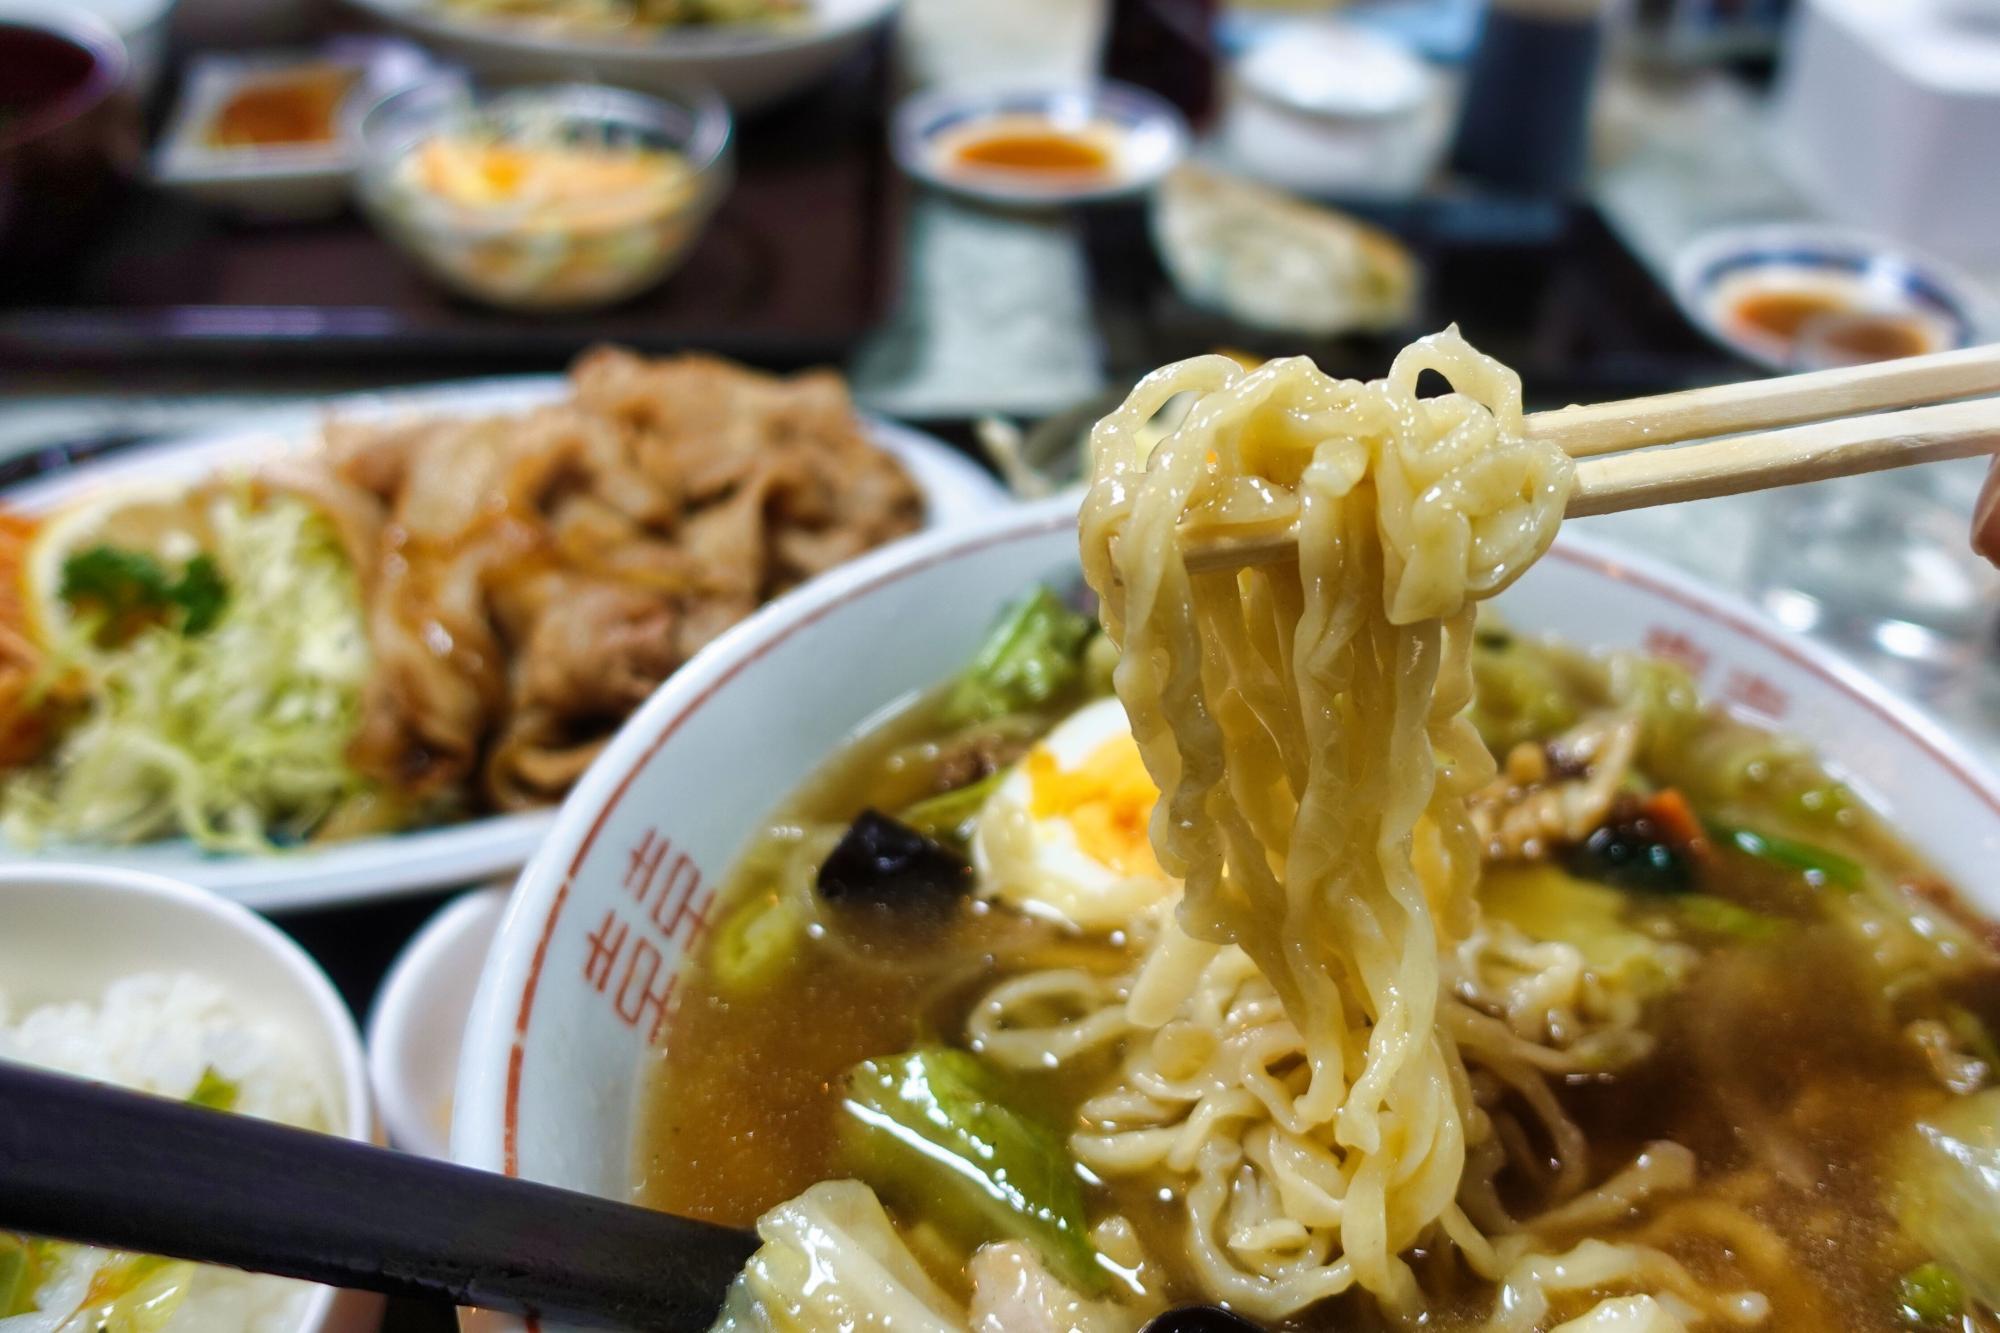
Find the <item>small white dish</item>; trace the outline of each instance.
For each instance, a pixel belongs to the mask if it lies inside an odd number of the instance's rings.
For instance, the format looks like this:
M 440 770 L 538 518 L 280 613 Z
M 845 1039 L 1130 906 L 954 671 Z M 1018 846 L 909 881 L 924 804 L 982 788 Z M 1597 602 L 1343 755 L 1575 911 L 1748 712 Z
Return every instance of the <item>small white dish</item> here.
M 331 45 L 327 51 L 195 56 L 190 63 L 180 96 L 154 156 L 153 179 L 161 187 L 181 192 L 210 205 L 253 217 L 296 220 L 331 216 L 345 207 L 359 154 L 354 128 L 355 109 L 423 77 L 431 69 L 427 58 L 403 42 L 350 42 Z M 310 68 L 338 71 L 353 80 L 331 118 L 333 136 L 322 143 L 214 147 L 204 137 L 231 97 L 240 91 Z
M 0 867 L 0 986 L 17 1010 L 54 1002 L 98 1000 L 113 981 L 139 973 L 195 973 L 215 983 L 250 1012 L 281 1024 L 297 1035 L 300 1051 L 321 1077 L 341 1136 L 363 1142 L 376 1139 L 372 1102 L 360 1037 L 343 1001 L 319 966 L 289 937 L 250 911 L 182 882 L 126 870 L 70 865 Z M 286 1333 L 369 1333 L 379 1325 L 384 1302 L 377 1294 L 318 1287 L 312 1290 Z
M 1885 238 L 1863 231 L 1819 225 L 1782 223 L 1723 228 L 1696 237 L 1673 258 L 1669 285 L 1682 314 L 1712 339 L 1758 365 L 1781 372 L 1838 364 L 1800 344 L 1811 339 L 1779 334 L 1745 317 L 1746 303 L 1768 295 L 1826 302 L 1825 318 L 1878 317 L 1906 323 L 1914 336 L 1912 351 L 1947 351 L 1979 343 L 1986 318 L 1977 285 L 1940 263 Z
M 1404 44 L 1352 23 L 1315 19 L 1279 25 L 1248 48 L 1232 65 L 1234 77 L 1222 111 L 1220 137 L 1230 161 L 1258 178 L 1296 190 L 1359 197 L 1399 197 L 1415 193 L 1427 183 L 1446 147 L 1451 124 L 1442 80 Z
M 1344 120 L 1385 118 L 1405 114 L 1422 103 L 1430 88 L 1430 78 L 1423 64 L 1401 44 L 1355 25 L 1317 20 L 1285 27 L 1260 40 L 1236 64 L 1236 72 L 1248 89 L 1278 105 L 1308 115 Z
M 404 1151 L 438 1159 L 448 1158 L 451 1110 L 459 1052 L 479 975 L 506 906 L 508 886 L 502 885 L 461 894 L 432 917 L 399 955 L 379 991 L 367 1024 L 367 1055 L 370 1078 L 390 1144 Z
M 54 845 L 32 852 L 0 842 L 0 865 L 56 861 L 114 866 L 174 876 L 264 911 L 301 910 L 432 888 L 471 884 L 518 869 L 536 849 L 551 823 L 553 810 L 505 814 L 268 855 L 212 855 L 181 839 L 118 848 Z M 8 490 L 5 502 L 26 513 L 44 512 L 101 486 L 175 480 L 206 474 L 220 467 L 270 461 L 318 446 L 325 419 L 380 420 L 419 415 L 481 416 L 522 412 L 563 398 L 570 390 L 566 376 L 544 375 L 471 380 L 403 390 L 342 395 L 253 417 L 236 428 L 151 443 L 42 477 Z M 925 498 L 927 527 L 963 525 L 1009 505 L 1004 488 L 970 458 L 930 436 L 886 420 L 863 416 L 869 439 L 901 461 Z
M 1106 83 L 1086 88 L 935 90 L 916 94 L 898 105 L 891 124 L 891 150 L 903 171 L 939 189 L 994 204 L 1032 207 L 1095 202 L 1128 196 L 1149 189 L 1183 159 L 1191 142 L 1188 125 L 1177 109 L 1152 93 L 1122 84 Z M 1000 135 L 1052 132 L 1086 142 L 1105 155 L 1103 169 L 1071 172 L 970 166 L 959 160 L 959 153 L 974 140 Z

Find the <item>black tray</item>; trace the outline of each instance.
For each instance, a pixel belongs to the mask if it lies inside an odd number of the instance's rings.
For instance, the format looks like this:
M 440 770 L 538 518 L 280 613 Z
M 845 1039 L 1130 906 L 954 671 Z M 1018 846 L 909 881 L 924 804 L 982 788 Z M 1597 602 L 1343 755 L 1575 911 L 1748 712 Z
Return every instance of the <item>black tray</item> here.
M 887 155 L 884 119 L 887 61 L 879 44 L 851 62 L 820 92 L 738 126 L 735 184 L 684 267 L 660 287 L 609 310 L 546 316 L 507 315 L 453 297 L 428 280 L 355 213 L 313 224 L 237 224 L 167 192 L 135 187 L 96 241 L 67 269 L 0 278 L 0 366 L 191 365 L 258 362 L 426 365 L 440 370 L 455 361 L 489 369 L 560 364 L 588 345 L 606 340 L 653 353 L 692 345 L 774 368 L 845 359 L 855 341 L 879 323 L 897 296 L 908 186 Z
M 1309 354 L 1329 373 L 1364 378 L 1380 376 L 1403 343 L 1455 321 L 1471 342 L 1520 372 L 1533 407 L 1596 401 L 1736 378 L 1755 370 L 1710 343 L 1683 319 L 1667 294 L 1590 205 L 1519 202 L 1449 194 L 1387 209 L 1356 206 L 1350 210 L 1398 234 L 1425 270 L 1418 312 L 1408 327 L 1383 335 L 1312 340 L 1257 330 L 1185 301 L 1162 269 L 1149 235 L 1143 206 L 1131 205 L 1092 211 L 1084 224 L 1095 308 L 1110 373 L 1122 382 L 1165 362 L 1228 347 L 1263 356 Z

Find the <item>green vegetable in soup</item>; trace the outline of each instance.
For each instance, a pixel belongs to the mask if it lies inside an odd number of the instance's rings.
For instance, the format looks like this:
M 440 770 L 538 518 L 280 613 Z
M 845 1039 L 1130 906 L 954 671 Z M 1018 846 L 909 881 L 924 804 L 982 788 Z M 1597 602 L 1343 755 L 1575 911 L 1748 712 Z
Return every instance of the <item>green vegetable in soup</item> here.
M 1081 652 L 1093 629 L 1091 620 L 1065 606 L 1050 589 L 1042 587 L 1003 614 L 963 674 L 954 682 L 941 708 L 943 720 L 951 724 L 988 720 L 1047 704 L 1078 682 Z
M 927 797 L 908 806 L 898 816 L 899 821 L 940 844 L 962 851 L 969 845 L 978 816 L 986 800 L 1004 777 L 1005 770 L 999 770 L 960 788 Z
M 1947 1269 L 1936 1263 L 1926 1263 L 1901 1276 L 1897 1288 L 1898 1312 L 1909 1322 L 1921 1325 L 1941 1325 L 1960 1317 L 1964 1309 L 1964 1292 L 1956 1277 Z
M 189 1104 L 219 1111 L 233 1111 L 240 1095 L 240 1086 L 235 1082 L 224 1077 L 212 1066 L 206 1066 L 196 1087 L 187 1099 Z
M 1990 1308 L 2000 1309 L 2000 1089 L 1992 1089 L 1954 1097 L 1915 1125 L 1904 1142 L 1893 1178 L 1900 1181 L 1894 1210 L 1906 1233 L 1953 1273 L 1968 1294 Z
M 989 1069 L 967 1051 L 928 1046 L 905 1054 L 861 1063 L 847 1075 L 842 1132 L 843 1155 L 853 1173 L 887 1197 L 936 1219 L 968 1247 L 1013 1238 L 1031 1244 L 1054 1274 L 1081 1292 L 1101 1292 L 1106 1281 L 1088 1237 L 1081 1184 L 1058 1131 L 1004 1104 Z
M 1485 914 L 1513 926 L 1534 941 L 1560 941 L 1574 947 L 1591 970 L 1609 983 L 1626 988 L 1643 998 L 1659 994 L 1676 983 L 1681 965 L 1673 950 L 1628 921 L 1630 895 L 1605 885 L 1577 878 L 1548 863 L 1491 867 L 1480 886 L 1480 901 Z
M 1784 930 L 1784 922 L 1721 897 L 1705 894 L 1687 894 L 1672 900 L 1675 910 L 1687 924 L 1699 930 L 1747 941 L 1755 941 L 1773 938 Z
M 0 1318 L 32 1312 L 36 1309 L 34 1297 L 39 1275 L 35 1242 L 13 1233 L 0 1232 Z
M 1851 891 L 1865 887 L 1865 873 L 1860 864 L 1847 857 L 1823 848 L 1755 830 L 1716 821 L 1708 821 L 1707 828 L 1711 840 L 1718 844 L 1729 846 L 1771 864 L 1800 873 L 1813 885 L 1829 884 Z
M 192 1263 L 150 1255 L 118 1254 L 97 1271 L 78 1310 L 68 1325 L 95 1333 L 160 1333 L 174 1316 L 186 1296 L 196 1268 Z
M 1944 1008 L 1944 1021 L 1947 1028 L 1967 1052 L 1987 1065 L 1989 1070 L 2000 1072 L 2000 1050 L 1983 1021 L 1974 1013 L 1960 1005 L 1948 1004 Z
M 753 994 L 774 982 L 791 966 L 808 925 L 804 911 L 784 892 L 774 888 L 753 895 L 722 921 L 710 954 L 712 974 L 717 987 L 725 996 Z
M 1489 750 L 1502 756 L 1520 742 L 1545 740 L 1573 726 L 1581 715 L 1579 693 L 1559 657 L 1545 647 L 1483 622 L 1475 632 L 1472 660 L 1476 695 L 1469 715 Z
M 1641 725 L 1639 752 L 1642 766 L 1655 770 L 1661 759 L 1676 752 L 1702 730 L 1705 715 L 1696 684 L 1685 668 L 1674 661 L 1632 653 L 1619 653 L 1604 661 L 1605 687 L 1611 708 L 1637 716 Z

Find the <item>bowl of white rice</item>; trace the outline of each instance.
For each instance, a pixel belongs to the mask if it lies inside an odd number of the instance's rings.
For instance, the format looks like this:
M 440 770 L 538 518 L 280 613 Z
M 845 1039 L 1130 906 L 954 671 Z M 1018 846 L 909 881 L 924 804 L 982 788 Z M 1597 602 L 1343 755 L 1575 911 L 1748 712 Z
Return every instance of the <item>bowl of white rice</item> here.
M 363 1141 L 374 1139 L 374 1121 L 361 1045 L 353 1020 L 326 976 L 303 950 L 261 917 L 199 889 L 151 875 L 103 868 L 51 865 L 0 869 L 0 1058 Z M 0 1333 L 54 1333 L 58 1329 L 114 1327 L 143 1305 L 156 1333 L 370 1333 L 381 1321 L 380 1297 L 219 1268 L 148 1259 L 0 1233 Z

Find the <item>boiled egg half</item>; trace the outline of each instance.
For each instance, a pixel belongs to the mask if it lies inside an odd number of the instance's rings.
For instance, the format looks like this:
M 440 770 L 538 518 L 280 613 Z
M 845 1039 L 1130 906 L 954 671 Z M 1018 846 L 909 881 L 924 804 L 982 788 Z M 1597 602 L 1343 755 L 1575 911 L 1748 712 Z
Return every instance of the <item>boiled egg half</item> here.
M 1161 870 L 1148 839 L 1148 823 L 1160 794 L 1146 770 L 1120 701 L 1109 697 L 1074 712 L 1033 747 L 995 789 L 982 810 L 971 848 L 982 892 L 1010 906 L 1087 931 L 1119 930 L 1129 925 L 1137 915 L 1175 893 L 1178 885 Z

